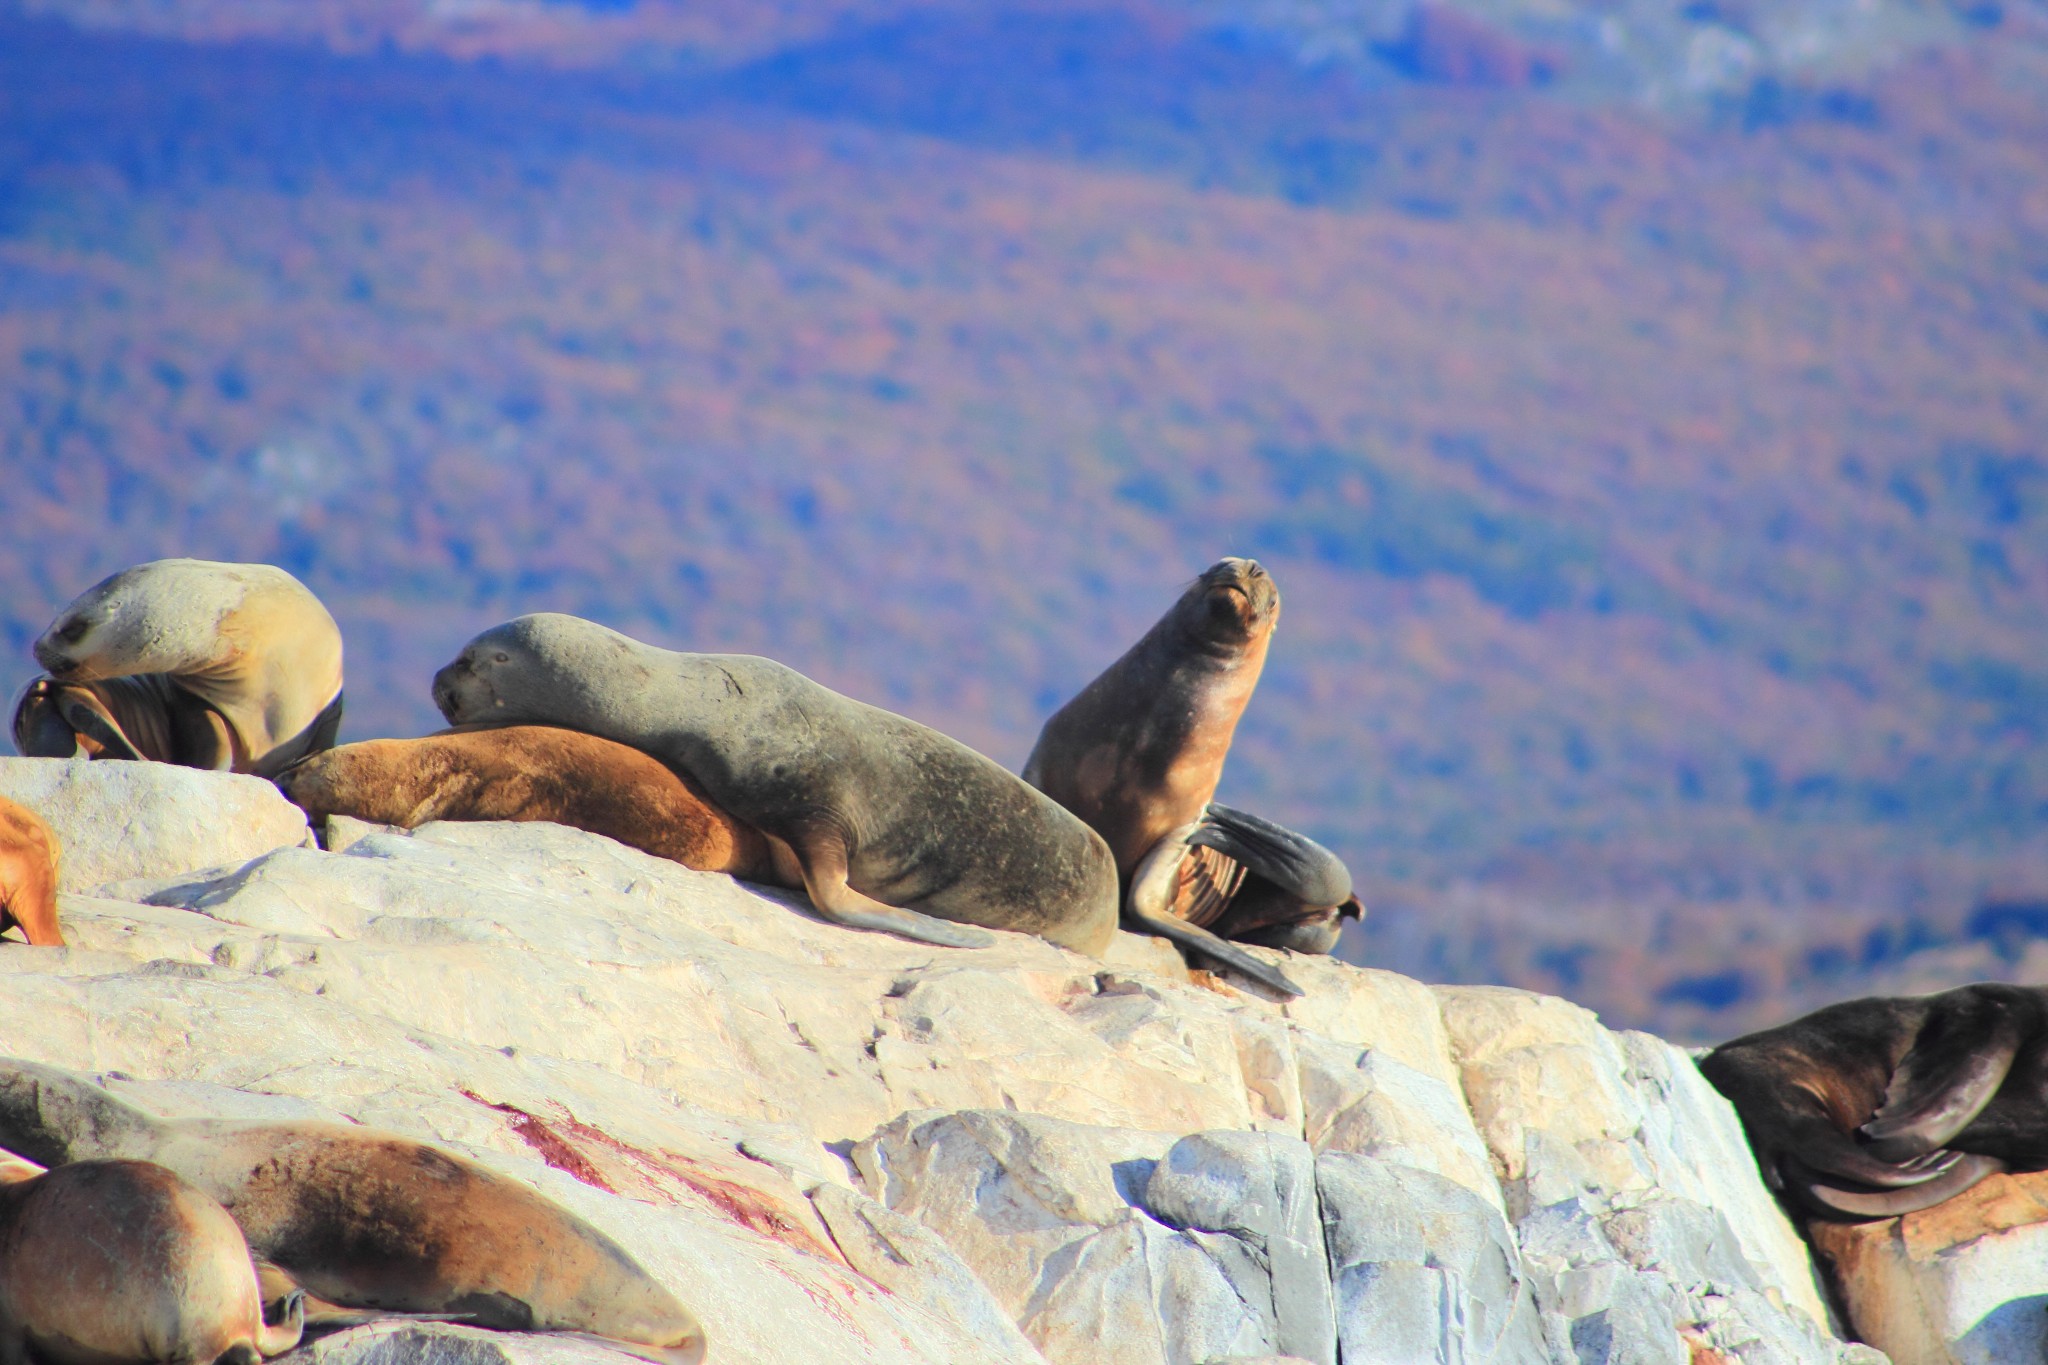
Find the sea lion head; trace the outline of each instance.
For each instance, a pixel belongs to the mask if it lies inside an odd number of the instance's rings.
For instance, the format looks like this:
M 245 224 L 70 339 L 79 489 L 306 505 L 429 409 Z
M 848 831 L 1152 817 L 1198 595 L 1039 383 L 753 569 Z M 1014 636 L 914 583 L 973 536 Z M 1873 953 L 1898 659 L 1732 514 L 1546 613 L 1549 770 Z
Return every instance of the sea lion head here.
M 1260 640 L 1269 635 L 1279 615 L 1280 595 L 1274 580 L 1256 560 L 1228 556 L 1207 569 L 1184 593 L 1173 614 L 1197 639 L 1232 650 Z
M 178 672 L 211 664 L 226 646 L 220 624 L 266 575 L 290 581 L 289 576 L 271 566 L 227 564 L 172 558 L 130 567 L 102 580 L 70 603 L 32 646 L 36 661 L 52 678 L 68 682 L 85 682 L 140 673 Z
M 457 658 L 436 673 L 433 685 L 433 700 L 450 725 L 540 723 L 568 724 L 600 695 L 609 679 L 646 672 L 631 656 L 638 647 L 629 638 L 591 622 L 557 612 L 526 615 L 484 632 L 466 645 Z

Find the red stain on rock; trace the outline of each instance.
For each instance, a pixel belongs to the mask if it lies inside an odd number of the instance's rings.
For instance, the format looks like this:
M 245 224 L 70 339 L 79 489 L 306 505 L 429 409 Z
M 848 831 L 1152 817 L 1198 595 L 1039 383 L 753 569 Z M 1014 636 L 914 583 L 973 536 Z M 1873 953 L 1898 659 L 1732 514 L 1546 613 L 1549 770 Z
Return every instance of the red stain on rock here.
M 613 1193 L 619 1192 L 584 1155 L 545 1121 L 515 1106 L 491 1102 L 466 1089 L 460 1092 L 468 1099 L 509 1116 L 511 1129 L 539 1154 L 548 1166 L 566 1172 L 585 1184 Z

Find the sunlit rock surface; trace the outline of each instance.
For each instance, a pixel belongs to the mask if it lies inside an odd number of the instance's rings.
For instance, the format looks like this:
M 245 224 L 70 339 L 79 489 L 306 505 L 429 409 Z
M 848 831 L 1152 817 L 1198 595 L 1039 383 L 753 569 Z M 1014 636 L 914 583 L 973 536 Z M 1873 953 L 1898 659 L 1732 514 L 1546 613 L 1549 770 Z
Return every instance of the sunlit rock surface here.
M 1813 1223 L 1813 1243 L 1838 1278 L 1845 1307 L 1861 1336 L 1885 1349 L 1901 1365 L 1993 1365 L 2048 1360 L 2048 1173 L 1995 1177 L 1937 1207 L 1895 1219 L 1853 1225 Z
M 1308 997 L 1284 1005 L 1186 968 L 1164 942 L 1123 935 L 1106 962 L 1007 933 L 986 951 L 940 949 L 821 924 L 799 898 L 692 872 L 594 836 L 550 825 L 437 825 L 406 835 L 355 827 L 342 854 L 242 831 L 270 852 L 198 873 L 189 856 L 61 903 L 71 948 L 0 947 L 7 1053 L 102 1075 L 137 1102 L 169 1115 L 336 1115 L 458 1148 L 569 1205 L 616 1238 L 699 1313 L 719 1362 L 1344 1362 L 1826 1362 L 1877 1358 L 1832 1337 L 1807 1252 L 1760 1184 L 1732 1113 L 1677 1050 L 1644 1035 L 1612 1034 L 1577 1006 L 1510 990 L 1439 988 L 1322 959 L 1288 961 Z M 585 1363 L 605 1346 L 386 1322 L 302 1347 L 333 1365 Z M 231 847 L 242 780 L 107 764 L 105 821 L 184 818 L 213 831 L 194 848 Z M 67 847 L 103 837 L 77 801 L 56 811 Z

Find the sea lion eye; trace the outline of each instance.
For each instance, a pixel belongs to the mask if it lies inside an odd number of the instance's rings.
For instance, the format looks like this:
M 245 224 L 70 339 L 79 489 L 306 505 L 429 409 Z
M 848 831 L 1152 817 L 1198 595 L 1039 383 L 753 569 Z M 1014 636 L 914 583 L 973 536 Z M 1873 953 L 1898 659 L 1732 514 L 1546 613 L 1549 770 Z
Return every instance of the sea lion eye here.
M 499 663 L 509 663 L 509 654 L 502 652 L 497 652 L 494 657 L 494 662 Z
M 55 640 L 66 645 L 78 643 L 90 630 L 90 623 L 84 616 L 74 616 L 55 632 Z

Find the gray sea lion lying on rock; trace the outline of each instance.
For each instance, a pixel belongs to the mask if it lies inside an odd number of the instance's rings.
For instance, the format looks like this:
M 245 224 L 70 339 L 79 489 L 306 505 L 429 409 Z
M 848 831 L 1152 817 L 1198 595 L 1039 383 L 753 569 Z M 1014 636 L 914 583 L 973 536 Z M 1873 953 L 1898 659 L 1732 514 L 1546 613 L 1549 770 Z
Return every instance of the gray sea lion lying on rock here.
M 302 1336 L 301 1296 L 289 1296 L 283 1323 L 266 1326 L 249 1247 L 235 1222 L 220 1204 L 163 1166 L 132 1160 L 86 1160 L 48 1170 L 0 1154 L 0 1365 L 200 1365 L 248 1365 L 294 1348 Z
M 25 756 L 139 759 L 270 777 L 301 757 L 333 744 L 342 714 L 342 642 L 338 628 L 322 603 L 293 576 L 273 566 L 170 559 L 135 566 L 105 579 L 68 605 L 34 645 L 35 657 L 47 673 L 26 687 L 11 719 L 16 748 Z
M 1929 996 L 1861 999 L 1827 1007 L 1787 1024 L 1725 1043 L 1700 1062 L 1700 1070 L 1735 1105 L 1767 1181 L 1809 1211 L 1829 1219 L 1882 1219 L 1934 1206 L 2000 1170 L 2048 1170 L 2048 989 L 1985 982 Z
M 463 1317 L 477 1326 L 510 1330 L 575 1332 L 601 1337 L 664 1365 L 700 1365 L 705 1334 L 693 1315 L 602 1232 L 526 1187 L 463 1159 L 408 1139 L 332 1123 L 157 1119 L 73 1072 L 0 1058 L 0 1147 L 47 1166 L 107 1159 L 151 1162 L 167 1168 L 226 1208 L 253 1251 L 321 1300 L 347 1307 Z

